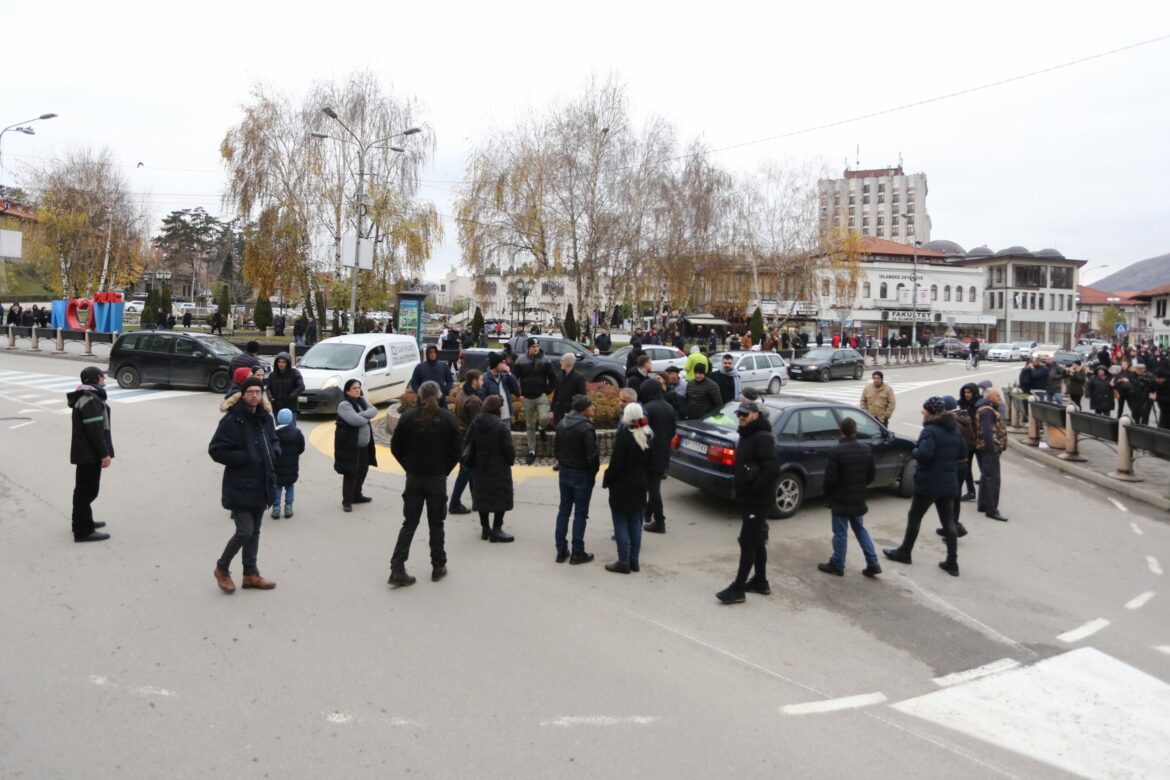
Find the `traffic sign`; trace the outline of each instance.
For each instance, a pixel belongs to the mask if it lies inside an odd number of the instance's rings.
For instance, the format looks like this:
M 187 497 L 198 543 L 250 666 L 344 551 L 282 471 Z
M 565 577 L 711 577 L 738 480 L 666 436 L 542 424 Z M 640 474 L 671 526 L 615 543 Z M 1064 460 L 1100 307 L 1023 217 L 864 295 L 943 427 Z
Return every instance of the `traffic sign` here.
M 1124 335 L 1128 333 L 1129 328 L 1128 323 L 1124 322 L 1119 322 L 1115 324 L 1115 333 L 1118 335 Z

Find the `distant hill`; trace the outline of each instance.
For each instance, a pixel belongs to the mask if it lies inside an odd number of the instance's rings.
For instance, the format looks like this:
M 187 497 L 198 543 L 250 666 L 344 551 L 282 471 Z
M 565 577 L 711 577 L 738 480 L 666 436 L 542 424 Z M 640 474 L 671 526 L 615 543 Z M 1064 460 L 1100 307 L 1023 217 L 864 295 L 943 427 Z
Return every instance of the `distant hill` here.
M 1124 291 L 1138 291 L 1150 289 L 1170 283 L 1170 253 L 1136 262 L 1102 279 L 1091 284 L 1093 288 L 1110 292 Z

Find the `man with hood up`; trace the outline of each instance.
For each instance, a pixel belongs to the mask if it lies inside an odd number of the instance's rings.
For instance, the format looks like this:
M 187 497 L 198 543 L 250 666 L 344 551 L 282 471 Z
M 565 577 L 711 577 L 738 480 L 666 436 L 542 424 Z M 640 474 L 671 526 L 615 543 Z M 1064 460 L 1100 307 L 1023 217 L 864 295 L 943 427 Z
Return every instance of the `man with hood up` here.
M 236 554 L 243 548 L 243 587 L 267 590 L 275 587 L 275 583 L 262 577 L 256 567 L 261 524 L 265 510 L 275 501 L 275 462 L 281 455 L 270 404 L 264 394 L 263 383 L 253 376 L 244 382 L 240 393 L 227 398 L 220 407 L 224 414 L 208 447 L 210 458 L 225 466 L 222 484 L 221 503 L 230 512 L 236 529 L 216 564 L 214 575 L 220 589 L 229 594 L 237 590 L 228 570 Z
M 293 517 L 294 488 L 299 476 L 299 459 L 305 448 L 304 436 L 296 425 L 295 416 L 292 409 L 284 408 L 277 412 L 276 420 L 277 424 L 276 435 L 280 445 L 280 452 L 274 462 L 274 467 L 276 483 L 275 496 L 271 515 L 272 519 L 280 519 L 281 515 L 280 509 L 283 492 L 284 518 Z
M 425 381 L 434 381 L 440 388 L 439 406 L 444 409 L 448 408 L 447 397 L 452 389 L 454 382 L 450 365 L 445 361 L 438 360 L 438 349 L 436 345 L 428 344 L 425 351 L 425 360 L 417 365 L 414 370 L 408 387 L 416 393 Z
M 303 378 L 299 370 L 292 366 L 290 353 L 282 352 L 276 356 L 273 365 L 273 370 L 266 380 L 267 394 L 275 413 L 285 409 L 291 410 L 294 415 L 299 411 L 298 400 L 305 388 Z
M 73 496 L 72 526 L 75 542 L 94 542 L 109 539 L 109 534 L 96 530 L 105 526 L 103 521 L 94 522 L 91 504 L 99 495 L 101 471 L 111 465 L 114 454 L 111 432 L 110 414 L 105 387 L 105 372 L 97 366 L 87 366 L 80 374 L 81 385 L 67 394 L 67 402 L 72 411 L 72 430 L 70 462 L 76 466 L 75 485 Z

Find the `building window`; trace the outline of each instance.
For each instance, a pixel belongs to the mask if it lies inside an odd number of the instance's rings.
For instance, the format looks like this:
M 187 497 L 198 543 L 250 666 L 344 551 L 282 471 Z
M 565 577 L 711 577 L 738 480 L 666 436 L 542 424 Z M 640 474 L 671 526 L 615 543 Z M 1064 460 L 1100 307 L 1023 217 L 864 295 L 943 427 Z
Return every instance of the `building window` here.
M 996 269 L 996 283 L 1002 285 L 1005 277 L 1004 266 L 997 266 Z
M 862 226 L 864 227 L 868 227 L 870 222 L 869 217 L 863 217 L 862 222 Z
M 1065 295 L 1061 295 L 1056 297 L 1059 305 L 1059 310 L 1064 312 L 1065 306 Z
M 868 184 L 863 184 L 863 193 L 867 193 L 867 195 L 870 191 L 870 185 Z
M 932 302 L 938 300 L 938 294 L 939 290 L 937 285 L 932 285 L 930 289 L 931 298 Z
M 908 214 L 913 214 L 915 210 L 915 206 L 913 202 L 909 202 L 906 207 Z
M 1039 293 L 1038 296 L 1038 307 L 1042 312 L 1045 308 L 1045 297 L 1043 293 Z
M 901 232 L 899 227 L 895 226 L 896 227 L 893 227 L 891 231 L 891 235 L 896 237 L 900 235 Z
M 893 192 L 891 196 L 891 202 L 895 204 L 900 203 L 900 196 L 898 192 Z
M 976 302 L 976 297 L 977 293 L 976 289 L 973 284 L 969 289 L 969 293 L 968 302 L 972 303 Z
M 864 204 L 869 204 L 870 202 L 870 196 L 868 195 L 863 195 L 862 202 Z
M 887 298 L 888 294 L 887 285 L 886 283 L 881 283 L 879 289 L 879 299 L 883 300 Z
M 964 288 L 961 286 L 957 286 L 955 290 L 955 302 L 959 303 L 963 303 L 964 293 Z
M 871 296 L 871 285 L 868 281 L 863 284 L 863 298 L 868 300 Z
M 832 200 L 834 206 L 839 206 L 840 204 L 840 200 L 839 195 L 835 194 L 834 194 L 833 198 L 833 202 Z
M 824 279 L 823 278 L 821 288 L 822 297 L 828 298 L 830 294 L 830 283 L 828 279 Z
M 879 194 L 877 197 L 877 203 L 881 204 L 885 203 L 885 198 L 884 194 Z
M 1074 307 L 1073 306 L 1073 295 L 1067 295 L 1067 310 L 1072 311 Z
M 876 224 L 880 226 L 884 224 L 884 218 L 883 216 L 879 216 L 875 218 L 877 220 Z
M 884 230 L 881 226 L 876 229 L 876 234 L 879 238 L 884 236 Z
M 949 285 L 945 285 L 943 291 L 943 298 L 944 302 L 951 302 L 951 288 Z
M 851 216 L 850 215 L 848 222 L 848 226 L 851 228 L 855 227 L 855 218 Z
M 1055 266 L 1050 268 L 1051 278 L 1051 282 L 1050 287 L 1058 289 L 1073 289 L 1074 268 L 1068 267 L 1063 267 Z
M 880 193 L 884 193 L 885 191 L 885 184 L 883 183 L 879 183 L 878 186 L 878 192 Z
M 848 201 L 849 205 L 854 205 L 856 201 L 856 196 L 851 194 L 852 195 L 849 195 Z
M 899 283 L 896 287 L 896 300 L 900 303 L 902 299 L 902 292 L 905 287 L 904 283 Z
M 899 225 L 899 216 L 895 214 L 896 215 L 892 215 L 891 220 L 891 224 L 896 226 Z
M 1056 311 L 1055 298 L 1055 294 L 1049 293 L 1049 310 Z
M 1033 287 L 1038 288 L 1044 286 L 1045 276 L 1045 267 L 1038 265 L 1013 265 L 1014 286 L 1021 287 Z
M 848 211 L 849 215 L 854 215 L 855 213 L 855 206 L 849 206 Z
M 1031 310 L 1037 310 L 1036 293 L 1032 292 L 1027 294 L 1029 303 L 1028 308 Z M 1041 296 L 1041 301 L 1043 300 Z
M 1002 291 L 998 293 L 998 308 L 1003 310 L 1004 306 L 1004 294 Z

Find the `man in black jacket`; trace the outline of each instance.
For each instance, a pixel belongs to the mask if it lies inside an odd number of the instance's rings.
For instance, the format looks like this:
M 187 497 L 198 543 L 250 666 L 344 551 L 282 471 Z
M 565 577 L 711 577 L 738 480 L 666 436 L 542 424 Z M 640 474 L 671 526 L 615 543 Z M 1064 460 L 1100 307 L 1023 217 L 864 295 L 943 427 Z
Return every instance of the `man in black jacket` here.
M 244 352 L 233 357 L 229 364 L 228 375 L 232 376 L 237 368 L 246 367 L 253 371 L 263 365 L 258 356 L 260 349 L 260 345 L 257 341 L 253 340 L 247 343 Z
M 572 409 L 573 400 L 577 395 L 586 395 L 586 384 L 583 376 L 575 370 L 576 357 L 572 354 L 568 353 L 561 357 L 560 364 L 562 374 L 553 398 L 552 409 L 554 418 L 558 423 L 567 416 Z
M 298 400 L 305 387 L 302 375 L 298 370 L 292 366 L 290 353 L 282 352 L 276 356 L 273 366 L 273 371 L 266 379 L 268 397 L 272 406 L 274 416 L 282 409 L 289 409 L 296 415 L 299 411 Z
M 730 586 L 715 595 L 724 604 L 742 603 L 748 591 L 766 595 L 771 592 L 766 576 L 766 545 L 768 537 L 767 514 L 776 501 L 775 486 L 779 471 L 779 460 L 776 452 L 775 439 L 770 423 L 761 414 L 761 408 L 756 402 L 744 401 L 737 410 L 739 440 L 736 447 L 734 479 L 736 499 L 742 515 L 742 523 L 739 541 L 741 553 L 736 578 Z M 747 578 L 755 567 L 752 580 Z
M 243 383 L 240 396 L 225 401 L 226 410 L 209 445 L 208 452 L 213 460 L 225 466 L 222 484 L 221 504 L 231 512 L 236 529 L 217 563 L 214 574 L 220 589 L 227 593 L 234 593 L 235 587 L 229 572 L 230 565 L 237 552 L 243 547 L 243 587 L 266 590 L 274 588 L 276 583 L 260 576 L 257 560 L 261 523 L 266 509 L 274 504 L 275 496 L 275 461 L 280 452 L 274 421 L 268 407 L 261 380 L 251 376 Z
M 114 455 L 111 431 L 109 406 L 106 402 L 105 372 L 97 366 L 87 366 L 80 374 L 81 385 L 67 394 L 67 405 L 72 408 L 72 435 L 69 461 L 76 466 L 75 485 L 73 494 L 72 531 L 76 542 L 104 541 L 110 537 L 108 533 L 97 531 L 106 523 L 93 520 L 92 503 L 99 496 L 101 471 L 110 466 Z
M 867 565 L 862 574 L 873 577 L 882 572 L 875 548 L 864 524 L 864 515 L 868 512 L 865 500 L 867 486 L 876 476 L 875 464 L 871 448 L 856 440 L 857 424 L 854 418 L 846 417 L 840 423 L 839 430 L 842 438 L 828 456 L 824 480 L 824 491 L 829 500 L 833 535 L 833 554 L 829 562 L 817 565 L 821 572 L 844 576 L 849 527 L 863 550 Z
M 458 422 L 453 413 L 439 406 L 440 386 L 428 380 L 419 387 L 417 405 L 403 413 L 394 431 L 391 441 L 391 452 L 407 473 L 404 494 L 404 519 L 392 557 L 389 584 L 407 586 L 417 581 L 404 569 L 425 502 L 427 513 L 432 570 L 432 581 L 439 581 L 447 574 L 444 541 L 444 521 L 447 509 L 446 479 L 460 459 L 462 444 Z
M 559 470 L 559 484 L 560 498 L 555 530 L 555 540 L 557 551 L 556 562 L 561 563 L 568 559 L 572 565 L 587 563 L 593 560 L 594 554 L 585 552 L 584 539 L 590 501 L 600 463 L 595 430 L 590 418 L 593 414 L 593 402 L 584 394 L 573 398 L 571 410 L 557 425 L 555 449 Z M 570 511 L 573 513 L 572 543 L 571 554 L 567 538 Z
M 670 459 L 670 444 L 675 434 L 677 418 L 674 408 L 664 397 L 662 387 L 655 377 L 641 384 L 639 396 L 646 417 L 653 434 L 648 472 L 648 500 L 644 516 L 644 531 L 655 533 L 665 533 L 665 523 L 664 508 L 661 493 L 661 484 L 667 472 Z
M 649 355 L 643 353 L 637 360 L 634 366 L 626 371 L 626 387 L 630 388 L 638 392 L 643 382 L 650 374 L 652 367 L 652 360 Z
M 606 329 L 602 328 L 598 330 L 595 340 L 595 345 L 599 352 L 603 354 L 607 354 L 611 351 L 612 342 L 611 338 Z
M 528 338 L 526 355 L 517 360 L 511 371 L 520 385 L 522 400 L 522 408 L 526 423 L 528 451 L 526 462 L 531 466 L 536 460 L 536 435 L 538 427 L 542 443 L 547 440 L 547 428 L 551 421 L 548 397 L 556 388 L 556 379 L 552 367 L 543 355 L 537 338 Z
M 706 367 L 698 362 L 694 367 L 694 380 L 688 383 L 686 390 L 686 415 L 687 419 L 695 420 L 703 418 L 717 411 L 723 404 L 722 395 L 718 385 L 711 379 L 706 376 Z

